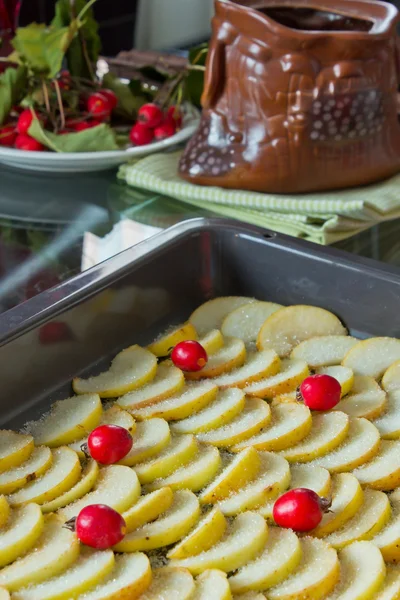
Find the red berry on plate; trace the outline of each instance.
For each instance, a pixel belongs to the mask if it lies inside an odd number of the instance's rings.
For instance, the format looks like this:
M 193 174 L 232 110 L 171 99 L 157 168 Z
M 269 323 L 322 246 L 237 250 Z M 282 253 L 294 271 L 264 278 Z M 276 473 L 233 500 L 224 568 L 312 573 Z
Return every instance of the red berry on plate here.
M 325 512 L 329 509 L 331 502 L 328 500 L 317 495 L 314 491 L 304 488 L 296 488 L 285 493 L 276 500 L 273 509 L 273 519 L 278 526 L 291 529 L 298 532 L 306 532 L 311 530 L 319 525 Z
M 136 123 L 132 128 L 130 134 L 130 139 L 133 144 L 137 146 L 142 146 L 150 144 L 154 139 L 154 134 L 153 130 L 144 125 L 140 123 Z
M 206 351 L 199 342 L 190 340 L 181 342 L 174 347 L 171 356 L 174 365 L 184 371 L 191 372 L 195 372 L 200 370 L 208 363 L 208 357 Z
M 139 109 L 138 114 L 138 119 L 139 123 L 145 125 L 149 128 L 153 129 L 159 126 L 162 122 L 164 117 L 162 111 L 159 106 L 153 103 L 149 103 L 144 105 Z
M 103 124 L 101 121 L 97 120 L 91 120 L 90 123 L 89 122 L 91 128 L 93 128 Z
M 17 125 L 17 129 L 18 133 L 22 134 L 26 134 L 28 131 L 32 123 L 34 117 L 34 113 L 29 109 L 25 109 L 20 115 L 18 119 Z
M 87 101 L 87 109 L 91 115 L 104 120 L 110 116 L 112 109 L 108 99 L 103 95 L 99 91 L 90 95 Z
M 100 94 L 105 97 L 108 101 L 112 111 L 113 110 L 114 110 L 118 104 L 118 98 L 117 96 L 112 90 L 108 89 L 100 89 Z
M 170 106 L 167 112 L 166 119 L 167 120 L 168 120 L 175 124 L 176 128 L 176 129 L 180 129 L 182 126 L 183 121 L 183 117 L 182 112 L 180 108 L 175 106 Z
M 42 151 L 46 148 L 42 144 L 35 139 L 30 136 L 26 134 L 19 134 L 15 141 L 15 148 L 26 151 Z
M 70 126 L 75 132 L 80 132 L 91 128 L 92 127 L 90 123 L 86 121 L 82 121 L 80 122 Z
M 17 136 L 15 126 L 10 125 L 6 125 L 8 126 L 0 127 L 0 146 L 11 147 L 13 147 Z
M 159 141 L 170 138 L 171 137 L 176 134 L 176 125 L 173 123 L 167 120 L 166 119 L 163 123 L 154 129 L 154 136 L 157 141 Z
M 341 385 L 335 378 L 326 374 L 316 374 L 308 377 L 303 381 L 298 390 L 298 399 L 304 402 L 305 405 L 312 410 L 325 411 L 330 410 L 338 404 L 341 398 Z
M 71 340 L 73 337 L 71 331 L 69 327 L 66 323 L 59 321 L 55 321 L 46 324 L 41 327 L 39 331 L 39 340 L 42 345 L 48 345 L 60 342 Z
M 124 538 L 126 531 L 126 523 L 122 516 L 116 511 L 110 507 L 102 504 L 93 504 L 82 509 L 78 515 L 75 522 L 75 529 L 78 539 L 85 545 L 101 550 L 108 549 L 118 543 Z
M 88 438 L 88 449 L 90 454 L 93 459 L 102 464 L 108 465 L 117 463 L 125 457 L 131 450 L 133 443 L 132 437 L 128 430 L 122 427 L 114 425 L 101 425 L 92 431 Z

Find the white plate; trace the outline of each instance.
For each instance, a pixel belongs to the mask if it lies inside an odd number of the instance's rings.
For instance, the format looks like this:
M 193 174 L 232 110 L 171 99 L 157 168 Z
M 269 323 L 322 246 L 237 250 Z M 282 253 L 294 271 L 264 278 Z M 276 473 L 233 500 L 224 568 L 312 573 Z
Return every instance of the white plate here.
M 144 146 L 112 151 L 72 153 L 56 153 L 48 151 L 38 152 L 29 152 L 0 146 L 0 163 L 19 169 L 53 173 L 70 173 L 102 171 L 116 167 L 134 158 L 138 158 L 159 151 L 165 150 L 186 141 L 193 135 L 199 124 L 199 112 L 191 107 L 191 113 L 185 118 L 182 129 L 170 138 Z

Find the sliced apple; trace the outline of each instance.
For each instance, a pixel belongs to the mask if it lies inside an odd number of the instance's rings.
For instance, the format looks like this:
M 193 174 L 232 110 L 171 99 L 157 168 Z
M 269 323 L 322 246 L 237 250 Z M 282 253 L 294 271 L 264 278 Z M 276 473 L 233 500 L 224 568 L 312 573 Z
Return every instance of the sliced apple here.
M 312 427 L 309 434 L 304 439 L 294 446 L 281 451 L 282 456 L 291 462 L 308 462 L 318 457 L 323 456 L 340 445 L 345 439 L 348 433 L 349 427 L 349 417 L 344 413 L 338 411 L 318 414 L 313 416 Z
M 278 404 L 298 402 L 297 397 L 297 390 L 294 390 L 288 393 L 279 395 L 274 397 L 271 402 L 271 406 Z
M 82 475 L 79 481 L 71 488 L 51 501 L 41 505 L 42 512 L 45 513 L 53 512 L 74 502 L 90 492 L 96 483 L 99 475 L 99 467 L 96 461 L 90 459 L 85 465 L 82 471 Z
M 221 330 L 224 336 L 230 336 L 240 338 L 247 344 L 256 342 L 258 334 L 262 326 L 268 317 L 279 309 L 283 308 L 282 305 L 269 302 L 253 302 L 240 306 L 228 314 L 223 321 Z
M 255 449 L 250 447 L 237 454 L 214 481 L 204 490 L 200 496 L 200 500 L 202 504 L 214 504 L 236 492 L 251 481 L 258 475 L 261 465 L 260 455 Z
M 192 491 L 197 492 L 204 488 L 217 474 L 221 466 L 221 458 L 218 449 L 214 447 L 200 444 L 198 453 L 191 462 L 180 468 L 167 477 L 156 480 L 146 487 L 150 491 L 168 486 L 174 490 L 183 489 L 188 489 Z
M 167 422 L 162 419 L 155 418 L 137 424 L 137 427 L 133 435 L 133 443 L 131 451 L 119 463 L 123 465 L 132 466 L 149 459 L 160 453 L 167 447 L 170 442 L 171 438 L 170 430 Z
M 132 552 L 150 550 L 164 547 L 174 543 L 183 538 L 192 528 L 198 520 L 200 515 L 200 508 L 198 499 L 192 492 L 186 490 L 182 491 L 177 491 L 174 495 L 173 503 L 167 511 L 156 520 L 141 527 L 127 534 L 123 540 L 113 548 L 118 552 Z
M 359 340 L 350 336 L 336 335 L 330 336 L 322 336 L 308 339 L 302 342 L 292 350 L 290 357 L 297 360 L 303 360 L 313 369 L 320 367 L 339 365 L 346 354 Z
M 112 362 L 109 370 L 98 375 L 87 379 L 75 378 L 73 381 L 73 388 L 76 394 L 98 394 L 103 398 L 112 398 L 121 396 L 148 383 L 154 379 L 157 369 L 157 359 L 151 352 L 136 345 L 134 345 L 124 350 L 117 355 Z
M 198 452 L 198 445 L 193 435 L 183 435 L 172 438 L 170 445 L 157 456 L 145 462 L 136 465 L 135 470 L 140 482 L 144 484 L 150 483 L 157 479 L 171 475 L 176 470 L 190 462 Z
M 400 501 L 390 497 L 390 499 L 392 510 L 392 515 L 390 520 L 386 526 L 371 540 L 373 544 L 379 548 L 385 561 L 389 562 L 398 563 L 400 559 Z
M 18 466 L 27 461 L 34 449 L 34 438 L 30 435 L 22 434 L 9 430 L 0 430 L 0 472 L 2 472 Z
M 75 502 L 67 506 L 59 511 L 60 516 L 66 521 L 77 516 L 82 509 L 91 504 L 104 504 L 109 506 L 115 510 L 122 513 L 134 504 L 140 496 L 141 488 L 138 478 L 135 471 L 126 466 L 112 465 L 101 469 L 94 489 L 90 492 Z
M 198 439 L 204 442 L 220 447 L 229 447 L 237 444 L 251 437 L 259 432 L 263 427 L 267 426 L 271 418 L 271 412 L 268 404 L 264 401 L 256 398 L 246 400 L 245 406 L 243 412 L 225 426 L 214 429 L 207 432 L 198 434 Z
M 171 424 L 172 431 L 179 433 L 199 433 L 208 431 L 226 425 L 242 412 L 245 404 L 245 395 L 243 391 L 235 388 L 220 391 L 213 402 L 201 411 L 180 421 Z
M 221 541 L 225 533 L 227 526 L 227 522 L 219 507 L 213 507 L 191 532 L 180 542 L 168 552 L 167 557 L 171 559 L 179 559 L 197 555 L 208 550 Z
M 346 335 L 347 331 L 336 316 L 327 310 L 317 307 L 301 305 L 290 306 L 285 307 L 275 312 L 266 320 L 259 333 L 257 340 L 257 345 L 260 350 L 268 348 L 272 348 L 277 352 L 279 356 L 288 356 L 296 345 L 305 340 L 316 337 L 331 335 Z
M 156 375 L 152 382 L 134 391 L 120 397 L 117 401 L 118 405 L 126 409 L 136 409 L 151 405 L 179 393 L 183 388 L 185 383 L 185 379 L 181 370 L 170 364 L 163 363 L 158 366 Z
M 337 380 L 341 386 L 342 389 L 341 396 L 345 396 L 352 390 L 354 382 L 354 376 L 353 372 L 350 368 L 339 365 L 335 366 L 323 367 L 316 369 L 316 373 L 329 375 Z
M 235 387 L 242 388 L 253 382 L 270 377 L 278 373 L 281 366 L 281 362 L 277 354 L 272 350 L 265 350 L 260 352 L 256 352 L 249 355 L 245 364 L 241 367 L 229 373 L 221 375 L 213 379 L 213 382 L 221 388 Z
M 301 539 L 302 557 L 300 562 L 297 568 L 292 575 L 282 582 L 268 591 L 268 598 L 271 600 L 297 600 L 301 598 L 309 598 L 314 600 L 325 599 L 338 582 L 340 574 L 340 566 L 336 551 L 324 541 L 316 538 L 306 537 Z
M 400 439 L 400 390 L 395 390 L 387 394 L 387 408 L 385 414 L 374 420 L 374 424 L 378 429 L 380 434 L 383 439 L 391 440 Z
M 312 532 L 312 536 L 323 537 L 339 529 L 348 521 L 355 516 L 363 504 L 364 496 L 363 491 L 359 482 L 354 476 L 348 473 L 344 473 L 335 475 L 332 480 L 332 503 L 329 512 L 325 513 L 321 522 Z
M 197 332 L 194 326 L 190 323 L 185 323 L 169 331 L 158 338 L 146 348 L 157 357 L 164 357 L 168 355 L 172 349 L 180 342 L 188 340 L 197 340 L 198 338 Z
M 351 418 L 348 435 L 339 447 L 328 453 L 323 456 L 317 458 L 310 463 L 311 466 L 317 465 L 326 468 L 332 473 L 348 472 L 366 463 L 376 455 L 379 449 L 380 443 L 380 438 L 379 433 L 376 427 L 366 419 L 358 418 Z
M 216 329 L 212 329 L 214 330 L 209 331 L 205 336 L 200 339 L 200 343 L 206 351 L 208 355 L 214 354 L 220 350 L 224 345 L 224 338 L 220 330 Z
M 151 493 L 141 496 L 137 502 L 129 509 L 122 514 L 126 524 L 127 531 L 128 533 L 144 525 L 157 519 L 162 514 L 168 510 L 172 504 L 173 500 L 173 490 L 169 487 L 164 487 Z
M 208 406 L 216 398 L 218 391 L 218 387 L 209 381 L 204 381 L 198 383 L 190 384 L 183 389 L 179 394 L 150 406 L 138 409 L 130 409 L 131 413 L 140 421 L 151 418 L 163 418 L 168 421 L 178 420 L 186 418 Z
M 386 577 L 382 586 L 379 591 L 375 596 L 375 600 L 397 600 L 400 596 L 400 566 L 388 565 L 386 568 Z
M 342 364 L 352 369 L 354 374 L 370 376 L 379 380 L 386 370 L 396 361 L 400 359 L 400 340 L 388 337 L 377 337 L 358 342 L 346 355 L 343 360 Z
M 13 468 L 0 474 L 0 493 L 5 494 L 9 494 L 19 489 L 29 482 L 38 478 L 46 472 L 50 467 L 53 460 L 53 456 L 50 449 L 44 446 L 33 449 L 34 450 L 27 461 L 18 467 Z
M 385 372 L 382 379 L 381 383 L 383 388 L 386 392 L 391 392 L 396 390 L 400 388 L 400 359 L 391 365 Z
M 371 420 L 375 419 L 385 412 L 387 405 L 387 398 L 386 394 L 378 384 L 372 377 L 367 376 L 355 375 L 351 393 L 338 404 L 334 409 L 340 410 L 346 413 L 350 416 L 357 417 L 363 417 Z
M 45 526 L 41 537 L 38 541 L 37 546 L 24 556 L 5 568 L 0 573 L 0 586 L 4 586 L 10 591 L 15 591 L 28 586 L 42 582 L 63 572 L 78 559 L 80 548 L 79 540 L 73 532 L 63 527 L 59 517 L 50 514 L 46 519 Z
M 257 592 L 246 592 L 248 593 L 233 596 L 233 600 L 266 600 L 266 596 L 264 594 Z
M 392 490 L 400 485 L 400 441 L 387 441 L 383 440 L 381 444 L 378 452 L 370 462 L 358 468 L 353 472 L 361 484 L 376 489 L 386 491 Z
M 248 511 L 239 515 L 229 527 L 225 535 L 221 541 L 208 550 L 197 555 L 182 559 L 171 559 L 171 566 L 188 568 L 192 574 L 199 574 L 208 569 L 219 569 L 227 573 L 237 569 L 255 558 L 265 545 L 268 534 L 267 526 L 263 518 L 259 515 L 253 512 Z
M 51 501 L 73 487 L 79 479 L 81 474 L 81 467 L 78 454 L 68 447 L 61 447 L 52 450 L 53 458 L 52 465 L 40 478 L 29 483 L 19 490 L 9 496 L 9 501 L 12 506 L 17 506 L 33 502 L 41 504 Z
M 195 310 L 190 317 L 189 320 L 194 326 L 199 335 L 203 335 L 213 329 L 220 329 L 224 320 L 227 315 L 240 306 L 255 302 L 255 300 L 247 297 L 229 296 L 227 297 L 221 297 L 208 301 Z
M 7 523 L 10 516 L 10 506 L 7 500 L 4 495 L 0 495 L 0 529 L 4 527 Z
M 166 567 L 154 570 L 152 583 L 146 592 L 140 598 L 140 600 L 191 600 L 195 591 L 195 584 L 192 576 L 188 570 L 184 569 Z
M 186 378 L 190 380 L 198 380 L 204 378 L 214 378 L 222 374 L 228 373 L 235 369 L 242 366 L 246 359 L 246 349 L 243 341 L 237 338 L 225 338 L 225 344 L 219 351 L 209 356 L 207 364 L 199 371 L 185 373 Z
M 235 574 L 229 578 L 229 582 L 232 592 L 240 594 L 252 590 L 266 590 L 271 587 L 280 583 L 290 576 L 294 570 L 298 567 L 302 556 L 302 551 L 300 541 L 296 534 L 290 530 L 274 527 L 270 527 L 266 544 L 261 554 L 253 561 L 245 565 Z
M 211 597 L 214 600 L 233 600 L 226 573 L 215 569 L 211 569 L 206 571 L 199 576 L 196 581 L 196 590 L 192 600 L 210 600 Z
M 244 390 L 247 395 L 263 398 L 273 398 L 279 395 L 289 393 L 295 390 L 309 374 L 309 370 L 307 364 L 303 361 L 296 361 L 289 359 L 284 359 L 281 364 L 281 371 L 277 374 L 267 378 L 255 382 L 245 386 Z
M 293 446 L 305 438 L 310 432 L 312 425 L 312 419 L 310 410 L 303 404 L 294 402 L 292 403 L 284 403 L 271 406 L 271 423 L 257 434 L 233 447 L 232 451 L 236 452 L 248 446 L 252 446 L 259 450 L 265 450 L 276 451 L 285 449 Z
M 263 506 L 268 499 L 273 498 L 288 487 L 290 480 L 290 471 L 288 462 L 281 457 L 275 454 L 267 452 L 259 452 L 260 468 L 258 473 L 255 479 L 225 499 L 219 502 L 219 506 L 224 514 L 228 516 L 236 515 L 247 510 L 252 510 Z
M 345 547 L 355 541 L 370 540 L 375 537 L 376 534 L 383 529 L 390 519 L 391 511 L 389 500 L 386 494 L 382 492 L 370 489 L 364 490 L 364 502 L 359 512 L 340 529 L 327 536 L 325 540 L 338 549 Z
M 43 531 L 44 525 L 44 520 L 39 506 L 33 503 L 13 511 L 12 512 L 8 521 L 4 528 L 0 532 L 0 567 L 7 565 L 31 549 L 36 543 Z
M 111 550 L 95 551 L 84 549 L 81 555 L 75 563 L 60 575 L 50 578 L 43 582 L 25 589 L 21 589 L 13 595 L 15 600 L 62 600 L 66 598 L 75 598 L 94 587 L 100 581 L 111 573 L 115 564 L 114 554 Z
M 379 550 L 370 542 L 364 541 L 356 542 L 345 548 L 339 554 L 341 573 L 340 582 L 332 594 L 328 596 L 328 600 L 373 600 L 384 582 L 386 571 L 385 563 Z

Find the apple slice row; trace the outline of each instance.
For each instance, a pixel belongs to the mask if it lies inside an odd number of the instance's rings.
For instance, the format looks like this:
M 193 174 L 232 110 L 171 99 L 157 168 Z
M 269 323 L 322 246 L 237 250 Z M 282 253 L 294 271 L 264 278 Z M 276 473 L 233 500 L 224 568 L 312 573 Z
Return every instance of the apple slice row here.
M 21 465 L 0 473 L 0 494 L 10 494 L 23 487 L 30 481 L 34 480 L 42 476 L 50 467 L 53 461 L 53 456 L 50 448 L 43 446 L 39 446 L 34 449 L 28 460 Z
M 0 430 L 0 473 L 15 467 L 19 466 L 23 463 L 28 460 L 34 449 L 34 440 L 31 435 L 18 433 L 10 430 Z
M 44 519 L 40 508 L 37 504 L 31 503 L 28 505 L 12 510 L 6 523 L 0 531 L 0 567 L 10 564 L 20 556 L 25 553 L 33 547 L 43 532 L 44 524 Z
M 137 389 L 118 398 L 117 402 L 119 406 L 125 409 L 137 409 L 149 406 L 181 392 L 185 384 L 185 379 L 182 371 L 170 364 L 166 363 L 159 364 L 155 378 L 149 383 Z
M 189 321 L 195 328 L 198 334 L 202 336 L 214 329 L 220 329 L 224 320 L 231 312 L 240 307 L 255 302 L 255 299 L 239 296 L 226 296 L 224 297 L 219 297 L 206 302 L 196 309 L 189 317 Z
M 358 342 L 345 356 L 342 362 L 343 365 L 351 368 L 355 374 L 370 376 L 378 380 L 382 377 L 387 369 L 397 361 L 400 360 L 400 340 L 395 338 L 385 337 L 375 337 Z
M 168 552 L 167 557 L 171 559 L 181 559 L 197 555 L 210 549 L 220 541 L 226 532 L 228 525 L 227 520 L 218 506 L 217 506 L 207 512 L 194 528 L 177 544 Z
M 211 380 L 222 389 L 232 387 L 244 388 L 250 383 L 274 376 L 278 373 L 281 367 L 281 362 L 277 354 L 272 350 L 264 350 L 260 352 L 254 352 L 248 355 L 247 359 L 243 366 L 215 377 Z
M 4 527 L 7 523 L 10 516 L 10 506 L 7 499 L 4 495 L 0 495 L 0 529 Z
M 379 385 L 374 378 L 362 375 L 355 375 L 353 384 L 349 394 L 339 402 L 335 409 L 342 411 L 353 417 L 363 417 L 372 420 L 378 418 L 386 411 L 387 405 L 387 396 L 385 392 Z
M 295 390 L 309 374 L 309 370 L 306 362 L 298 360 L 284 359 L 281 364 L 281 368 L 278 373 L 269 377 L 256 381 L 245 386 L 244 390 L 247 395 L 260 398 L 271 399 L 278 395 L 285 393 L 289 393 Z
M 52 500 L 41 505 L 41 509 L 43 513 L 49 513 L 54 512 L 81 498 L 90 492 L 95 485 L 99 476 L 99 467 L 96 461 L 89 459 L 83 467 L 81 477 L 75 485 L 65 492 Z
M 243 341 L 237 338 L 225 338 L 223 347 L 213 354 L 209 355 L 207 364 L 200 370 L 195 372 L 186 372 L 185 375 L 188 380 L 197 380 L 205 378 L 214 378 L 224 373 L 227 373 L 242 366 L 246 359 L 246 349 Z
M 292 359 L 305 361 L 311 369 L 316 369 L 320 367 L 327 367 L 341 364 L 346 354 L 360 341 L 350 336 L 335 335 L 325 336 L 314 337 L 304 340 L 293 349 L 290 355 Z
M 196 588 L 192 600 L 209 600 L 211 597 L 214 600 L 232 600 L 232 595 L 226 574 L 220 570 L 214 569 L 210 569 L 198 576 L 196 580 Z

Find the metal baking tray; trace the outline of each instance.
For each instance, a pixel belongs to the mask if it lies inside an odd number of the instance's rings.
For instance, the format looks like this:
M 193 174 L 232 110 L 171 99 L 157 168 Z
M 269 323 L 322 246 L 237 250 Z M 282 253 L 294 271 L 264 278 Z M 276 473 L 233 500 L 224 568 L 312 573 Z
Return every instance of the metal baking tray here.
M 105 367 L 119 350 L 133 343 L 147 344 L 163 329 L 186 319 L 192 310 L 206 300 L 221 295 L 247 295 L 284 304 L 309 304 L 323 307 L 336 313 L 356 336 L 385 335 L 400 336 L 400 270 L 368 259 L 357 258 L 341 251 L 322 247 L 252 226 L 226 220 L 195 219 L 175 226 L 53 289 L 44 293 L 0 316 L 0 426 L 19 428 L 27 421 L 38 417 L 54 401 L 71 395 L 71 379 L 78 374 L 85 376 L 95 374 Z M 67 339 L 51 342 L 43 337 L 43 326 L 49 322 L 64 323 L 68 332 Z

